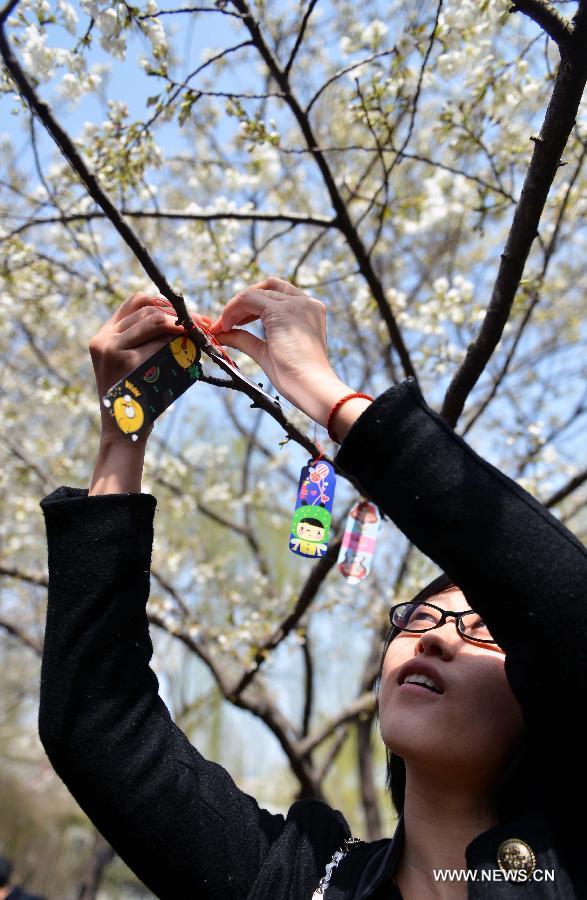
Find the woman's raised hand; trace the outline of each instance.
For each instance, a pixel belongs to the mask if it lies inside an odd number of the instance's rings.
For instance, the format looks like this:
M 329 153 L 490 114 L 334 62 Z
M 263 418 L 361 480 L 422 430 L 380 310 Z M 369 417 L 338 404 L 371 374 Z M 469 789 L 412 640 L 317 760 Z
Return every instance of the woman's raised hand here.
M 183 333 L 183 327 L 175 324 L 177 316 L 171 304 L 161 297 L 154 298 L 144 293 L 135 293 L 123 302 L 111 317 L 89 341 L 89 349 L 93 365 L 102 418 L 102 443 L 121 441 L 127 444 L 128 438 L 121 434 L 108 411 L 102 405 L 101 398 L 111 386 L 138 366 L 173 337 Z M 193 315 L 194 322 L 208 325 L 212 322 L 208 316 Z M 152 429 L 152 424 L 140 440 L 146 441 Z
M 263 370 L 279 394 L 322 424 L 327 406 L 336 391 L 342 396 L 340 386 L 344 386 L 333 370 L 327 357 L 326 306 L 293 285 L 276 277 L 271 277 L 240 292 L 227 302 L 221 315 L 210 330 L 219 343 L 240 350 L 253 359 Z M 252 322 L 261 319 L 266 336 L 264 340 L 245 330 L 233 327 Z

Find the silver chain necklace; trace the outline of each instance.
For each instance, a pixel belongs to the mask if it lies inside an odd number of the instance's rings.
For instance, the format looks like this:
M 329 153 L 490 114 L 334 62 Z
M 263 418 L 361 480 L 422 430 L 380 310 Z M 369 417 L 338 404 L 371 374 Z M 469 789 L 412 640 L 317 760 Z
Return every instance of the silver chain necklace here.
M 351 837 L 344 840 L 342 847 L 334 853 L 332 858 L 325 868 L 325 872 L 312 896 L 312 900 L 322 900 L 331 877 L 333 871 L 338 865 L 345 855 L 348 853 L 352 846 L 362 843 L 360 839 Z

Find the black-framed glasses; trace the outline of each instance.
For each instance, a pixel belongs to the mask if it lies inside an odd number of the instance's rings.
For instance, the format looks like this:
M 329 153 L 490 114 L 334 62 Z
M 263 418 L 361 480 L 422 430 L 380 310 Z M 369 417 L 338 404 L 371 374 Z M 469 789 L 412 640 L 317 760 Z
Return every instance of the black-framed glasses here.
M 404 602 L 391 607 L 389 615 L 392 626 L 410 633 L 421 633 L 443 626 L 449 617 L 454 618 L 457 630 L 461 637 L 484 643 L 497 644 L 489 631 L 482 618 L 478 613 L 470 609 L 459 612 L 447 611 L 429 602 Z

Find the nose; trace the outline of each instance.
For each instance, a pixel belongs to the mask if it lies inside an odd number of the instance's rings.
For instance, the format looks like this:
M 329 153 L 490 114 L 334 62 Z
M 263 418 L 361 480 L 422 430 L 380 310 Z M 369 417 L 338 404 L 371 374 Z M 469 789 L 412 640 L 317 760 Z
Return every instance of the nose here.
M 420 634 L 416 647 L 416 652 L 425 652 L 431 655 L 436 655 L 448 659 L 452 658 L 457 651 L 462 640 L 456 626 L 456 618 L 447 618 L 443 625 Z

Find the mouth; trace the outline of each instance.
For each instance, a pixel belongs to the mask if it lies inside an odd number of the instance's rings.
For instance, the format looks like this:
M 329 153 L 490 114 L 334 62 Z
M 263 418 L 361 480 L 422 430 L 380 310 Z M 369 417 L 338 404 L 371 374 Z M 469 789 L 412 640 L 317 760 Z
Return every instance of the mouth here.
M 403 693 L 424 696 L 429 696 L 432 694 L 441 695 L 443 692 L 432 686 L 419 682 L 405 681 L 400 686 L 400 691 Z
M 398 683 L 402 691 L 418 694 L 435 694 L 439 695 L 444 693 L 444 687 L 442 679 L 433 667 L 424 662 L 419 662 L 411 661 L 403 666 L 398 675 Z

